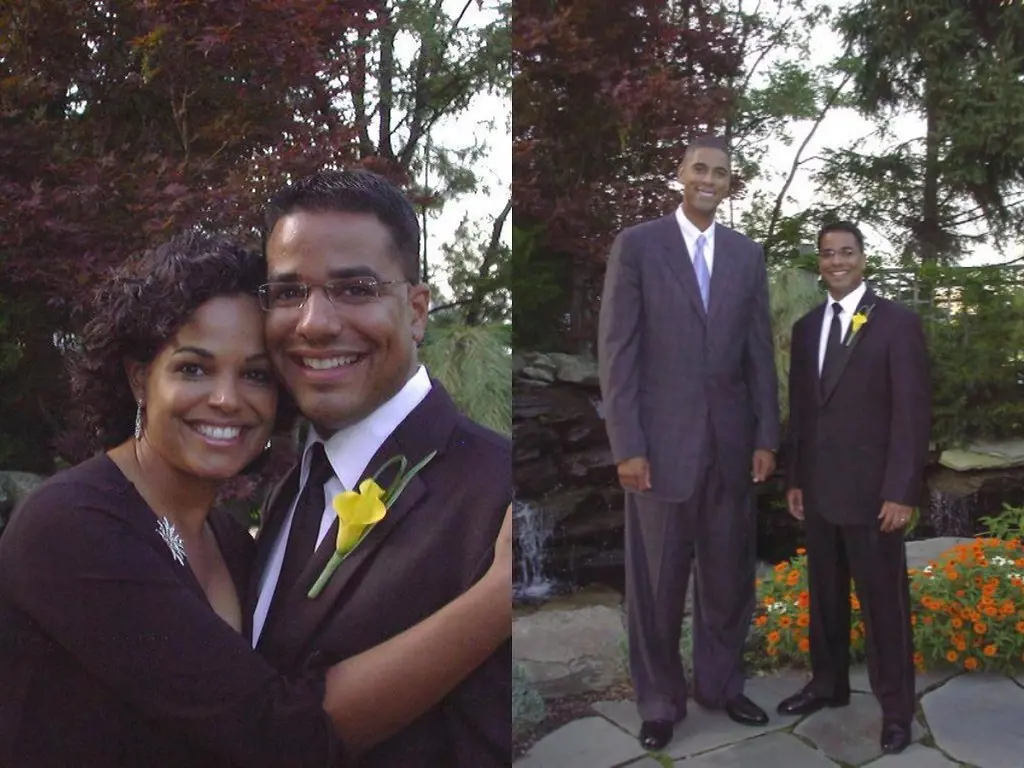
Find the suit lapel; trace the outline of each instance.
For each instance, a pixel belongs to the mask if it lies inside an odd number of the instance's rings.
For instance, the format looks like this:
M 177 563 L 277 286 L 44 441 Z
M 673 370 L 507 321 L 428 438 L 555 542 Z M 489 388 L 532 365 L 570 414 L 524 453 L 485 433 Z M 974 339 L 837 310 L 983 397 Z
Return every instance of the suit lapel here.
M 671 270 L 683 286 L 700 318 L 706 321 L 706 312 L 701 296 L 693 264 L 674 213 L 661 219 L 663 232 L 660 236 L 664 256 Z
M 837 370 L 822 395 L 821 402 L 823 406 L 830 399 L 843 375 L 852 356 L 863 337 L 873 324 L 869 319 L 854 335 L 852 320 L 844 338 L 844 353 L 839 361 Z M 855 314 L 869 306 L 873 306 L 878 299 L 868 286 L 858 305 Z
M 429 465 L 413 478 L 382 520 L 376 524 L 354 551 L 339 565 L 320 594 L 314 599 L 307 598 L 307 592 L 327 564 L 335 547 L 338 525 L 336 519 L 296 583 L 285 587 L 289 591 L 278 608 L 287 615 L 288 620 L 275 622 L 272 638 L 266 639 L 276 647 L 267 651 L 287 669 L 292 668 L 302 657 L 315 631 L 330 614 L 336 610 L 336 605 L 358 574 L 369 565 L 384 543 L 410 513 L 429 498 L 427 483 L 421 473 L 430 470 Z M 369 463 L 362 477 L 368 477 L 394 455 L 404 455 L 412 467 L 433 450 L 439 451 L 431 463 L 440 461 L 458 413 L 450 398 L 439 383 L 435 381 L 427 397 L 385 441 Z M 390 484 L 394 477 L 390 469 L 380 479 Z

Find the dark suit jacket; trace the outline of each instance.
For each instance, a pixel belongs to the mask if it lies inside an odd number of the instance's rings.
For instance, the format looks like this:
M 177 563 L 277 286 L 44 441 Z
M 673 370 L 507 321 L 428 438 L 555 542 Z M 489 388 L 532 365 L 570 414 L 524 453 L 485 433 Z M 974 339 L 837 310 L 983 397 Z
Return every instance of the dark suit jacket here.
M 693 266 L 674 214 L 626 229 L 616 238 L 607 267 L 600 311 L 599 366 L 605 421 L 615 462 L 646 455 L 651 467 L 651 495 L 667 501 L 683 501 L 693 493 L 705 441 L 713 439 L 716 459 L 725 482 L 740 488 L 750 485 L 752 455 L 755 448 L 776 449 L 779 429 L 778 398 L 764 254 L 761 247 L 748 238 L 722 225 L 716 225 L 709 309 L 705 314 Z
M 876 296 L 868 289 L 859 307 L 874 305 L 868 320 L 845 349 L 840 372 L 831 388 L 822 394 L 819 384 L 819 343 L 826 303 L 810 312 L 794 324 L 789 384 L 790 412 L 786 457 L 788 487 L 803 489 L 807 514 L 819 514 L 835 524 L 876 524 L 883 500 L 916 507 L 920 497 L 930 431 L 931 393 L 928 357 L 921 319 L 910 309 Z
M 494 543 L 512 494 L 511 442 L 469 420 L 459 412 L 443 387 L 433 380 L 431 392 L 386 441 L 367 467 L 367 476 L 395 454 L 405 455 L 411 466 L 435 448 L 439 454 L 410 483 L 393 507 L 335 572 L 322 594 L 310 601 L 305 593 L 326 564 L 335 544 L 337 521 L 296 583 L 277 587 L 289 590 L 285 602 L 273 606 L 256 649 L 278 669 L 295 672 L 311 665 L 327 665 L 367 650 L 419 622 L 461 594 L 484 574 L 493 560 Z M 360 759 L 359 766 L 418 768 L 485 768 L 511 764 L 511 640 L 435 708 Z M 297 487 L 297 469 L 293 469 L 271 496 L 267 506 L 251 594 L 250 618 L 254 607 L 259 574 Z
M 156 517 L 114 463 L 104 454 L 46 480 L 16 511 L 0 542 L 0 765 L 21 768 L 128 768 L 262 766 L 327 766 L 336 738 L 322 707 L 323 680 L 314 677 L 286 681 L 252 650 L 245 638 L 216 616 L 189 567 L 177 563 L 157 532 Z M 229 516 L 213 513 L 209 519 L 241 597 L 245 593 L 253 541 Z

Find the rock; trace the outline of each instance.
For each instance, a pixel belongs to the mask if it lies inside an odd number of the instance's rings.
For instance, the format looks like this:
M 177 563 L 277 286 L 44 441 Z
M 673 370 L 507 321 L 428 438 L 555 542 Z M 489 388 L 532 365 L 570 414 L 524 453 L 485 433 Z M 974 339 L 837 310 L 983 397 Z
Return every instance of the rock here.
M 533 499 L 540 499 L 560 485 L 559 467 L 548 458 L 541 458 L 537 460 L 522 463 L 513 467 L 514 484 L 516 488 L 517 496 Z
M 972 542 L 973 538 L 965 537 L 938 537 L 927 539 L 907 542 L 905 546 L 906 550 L 907 569 L 923 570 L 930 562 L 939 560 L 941 555 L 959 544 Z
M 805 744 L 791 734 L 785 733 L 773 733 L 758 739 L 748 739 L 732 746 L 687 760 L 684 764 L 689 768 L 748 768 L 752 766 L 765 768 L 837 768 L 822 753 Z
M 624 511 L 621 498 L 621 492 L 617 494 L 613 491 L 602 493 L 589 491 L 571 515 L 565 517 L 556 533 L 555 540 L 568 539 L 581 539 L 624 529 Z M 610 498 L 615 498 L 617 503 L 610 503 Z
M 882 755 L 879 739 L 881 722 L 881 711 L 877 701 L 872 695 L 853 693 L 850 699 L 850 704 L 842 709 L 842 718 L 836 718 L 834 711 L 827 708 L 809 716 L 793 731 L 796 735 L 808 739 L 832 759 L 846 764 L 859 765 Z M 926 733 L 916 721 L 911 724 L 911 741 L 919 741 Z
M 918 744 L 912 744 L 902 753 L 898 755 L 887 755 L 875 761 L 868 763 L 864 768 L 958 768 L 958 764 L 951 761 L 936 749 Z
M 547 383 L 554 383 L 557 379 L 554 371 L 534 366 L 528 366 L 522 369 L 521 374 L 525 377 L 532 380 Z
M 551 352 L 548 356 L 556 368 L 557 381 L 599 387 L 597 360 L 587 357 L 579 357 L 571 355 Z
M 1024 731 L 1020 727 L 1020 714 L 1024 709 L 1024 690 L 1004 675 L 973 673 L 959 676 L 923 697 L 922 706 L 937 747 L 954 759 L 982 768 L 1019 768 L 1024 750 Z
M 599 766 L 618 766 L 643 756 L 645 752 L 636 739 L 629 736 L 603 718 L 591 717 L 572 722 L 542 739 L 521 759 L 514 763 L 515 768 L 592 768 Z
M 768 725 L 763 727 L 753 727 L 736 723 L 722 713 L 705 710 L 691 700 L 688 704 L 686 720 L 675 729 L 673 740 L 662 751 L 674 760 L 686 758 L 742 740 L 792 726 L 799 718 L 779 716 L 773 713 Z M 744 692 L 768 711 L 772 711 L 779 700 L 800 689 L 806 681 L 805 677 L 792 673 L 783 676 L 756 678 L 747 681 Z M 631 701 L 611 701 L 594 704 L 593 709 L 632 735 L 638 736 L 641 722 L 635 703 Z
M 623 649 L 625 637 L 620 610 L 605 606 L 591 606 L 569 611 L 542 611 L 516 618 L 513 623 L 513 659 L 521 665 L 530 683 L 546 698 L 604 690 L 625 678 Z
M 940 465 L 960 472 L 981 469 L 992 469 L 1024 466 L 1024 439 L 997 441 L 976 441 L 962 448 L 948 449 L 942 452 L 939 459 Z

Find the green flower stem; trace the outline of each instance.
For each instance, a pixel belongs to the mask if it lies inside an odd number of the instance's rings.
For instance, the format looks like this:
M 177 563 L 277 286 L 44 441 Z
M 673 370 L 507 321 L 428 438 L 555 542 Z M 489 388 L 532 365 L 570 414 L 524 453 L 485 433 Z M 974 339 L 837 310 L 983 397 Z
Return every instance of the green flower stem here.
M 332 555 L 325 568 L 307 594 L 308 599 L 312 599 L 317 597 L 326 585 L 328 581 L 344 558 L 344 556 L 336 550 Z

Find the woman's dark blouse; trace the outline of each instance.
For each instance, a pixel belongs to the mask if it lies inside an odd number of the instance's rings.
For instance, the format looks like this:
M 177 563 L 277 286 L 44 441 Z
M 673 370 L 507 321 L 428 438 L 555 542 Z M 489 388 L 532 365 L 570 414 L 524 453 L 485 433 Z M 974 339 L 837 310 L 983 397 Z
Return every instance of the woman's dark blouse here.
M 0 540 L 0 765 L 30 768 L 81 766 L 131 766 L 189 768 L 241 766 L 329 766 L 339 759 L 340 747 L 322 707 L 323 677 L 287 681 L 256 654 L 246 640 L 215 614 L 188 566 L 179 564 L 157 531 L 157 518 L 111 459 L 104 454 L 48 479 L 17 509 Z M 247 532 L 226 514 L 214 512 L 209 519 L 243 604 L 254 545 Z

